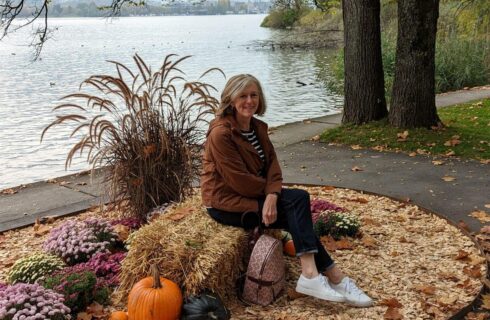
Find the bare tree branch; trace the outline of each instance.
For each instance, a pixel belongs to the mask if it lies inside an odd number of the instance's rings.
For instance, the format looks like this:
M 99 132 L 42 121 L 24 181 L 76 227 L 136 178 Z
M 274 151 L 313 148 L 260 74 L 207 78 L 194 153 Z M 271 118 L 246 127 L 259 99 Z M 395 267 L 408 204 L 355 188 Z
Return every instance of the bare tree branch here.
M 43 46 L 51 32 L 48 27 L 48 6 L 49 0 L 42 0 L 39 8 L 37 4 L 33 4 L 32 7 L 25 7 L 25 0 L 0 0 L 0 41 L 4 39 L 9 34 L 27 26 L 32 25 L 37 19 L 42 19 L 42 23 L 38 26 L 36 26 L 32 36 L 31 46 L 34 48 L 34 60 L 38 59 L 42 51 Z M 18 20 L 25 19 L 19 24 L 15 24 L 14 21 Z

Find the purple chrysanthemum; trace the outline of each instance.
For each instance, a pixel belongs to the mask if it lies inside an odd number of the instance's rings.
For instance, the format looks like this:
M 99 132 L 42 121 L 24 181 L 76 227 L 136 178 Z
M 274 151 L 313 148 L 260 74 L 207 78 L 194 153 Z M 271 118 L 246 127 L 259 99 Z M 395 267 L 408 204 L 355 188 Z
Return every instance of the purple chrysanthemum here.
M 23 319 L 36 315 L 36 319 L 45 320 L 43 319 L 60 320 L 69 319 L 70 309 L 64 305 L 64 299 L 62 295 L 36 284 L 18 283 L 14 285 L 0 287 L 0 319 L 4 320 Z
M 116 242 L 117 236 L 109 222 L 105 220 L 90 219 L 83 221 L 68 221 L 56 228 L 52 230 L 48 238 L 44 243 L 43 247 L 46 251 L 61 257 L 67 264 L 71 265 L 82 262 L 88 261 L 94 254 L 102 252 L 108 252 L 110 247 Z

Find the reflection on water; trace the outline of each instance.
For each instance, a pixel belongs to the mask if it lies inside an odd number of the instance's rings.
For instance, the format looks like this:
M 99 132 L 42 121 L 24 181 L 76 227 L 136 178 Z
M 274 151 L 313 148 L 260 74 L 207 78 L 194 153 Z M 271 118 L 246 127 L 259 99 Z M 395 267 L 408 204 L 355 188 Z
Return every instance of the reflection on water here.
M 190 55 L 194 56 L 181 65 L 189 80 L 196 79 L 202 72 L 211 67 L 219 67 L 229 76 L 239 73 L 253 73 L 263 84 L 269 108 L 263 119 L 272 126 L 337 112 L 342 103 L 342 97 L 326 88 L 320 76 L 329 73 L 324 57 L 328 53 L 321 51 L 274 50 L 256 45 L 274 36 L 274 31 L 258 27 L 264 15 L 241 15 L 237 16 L 206 16 L 123 18 L 110 22 L 95 18 L 77 18 L 51 19 L 52 26 L 59 26 L 54 39 L 46 44 L 41 61 L 32 63 L 29 48 L 25 47 L 26 34 L 18 33 L 0 44 L 0 142 L 0 189 L 64 175 L 64 164 L 67 152 L 75 140 L 67 138 L 72 128 L 59 128 L 49 131 L 41 145 L 40 140 L 41 131 L 55 118 L 51 108 L 60 102 L 62 96 L 76 92 L 81 81 L 93 74 L 114 74 L 115 68 L 105 60 L 114 60 L 134 67 L 132 57 L 136 52 L 151 66 L 155 68 L 161 64 L 165 55 L 176 52 L 179 56 Z M 75 159 L 68 172 L 74 172 L 89 168 L 83 157 Z M 207 80 L 221 90 L 226 80 L 216 74 Z

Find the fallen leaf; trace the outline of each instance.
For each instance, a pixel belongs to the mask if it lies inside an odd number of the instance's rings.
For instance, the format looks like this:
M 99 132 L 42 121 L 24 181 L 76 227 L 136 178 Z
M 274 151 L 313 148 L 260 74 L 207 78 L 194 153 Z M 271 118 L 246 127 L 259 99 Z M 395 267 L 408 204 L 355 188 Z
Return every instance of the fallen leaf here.
M 382 146 L 379 145 L 375 146 L 371 149 L 378 151 L 384 151 L 386 150 L 386 146 Z
M 403 236 L 399 238 L 399 242 L 404 243 L 415 243 L 411 240 L 408 240 Z
M 445 182 L 450 182 L 456 180 L 456 178 L 451 176 L 445 176 L 441 178 L 443 179 L 441 180 L 447 181 Z
M 429 152 L 427 150 L 423 149 L 417 149 L 416 152 L 417 154 L 426 155 L 424 154 L 429 154 Z
M 359 145 L 351 145 L 350 147 L 354 150 L 359 150 L 363 148 Z
M 437 289 L 433 286 L 429 285 L 419 285 L 415 286 L 415 289 L 420 292 L 429 295 L 434 295 L 436 290 Z
M 485 226 L 480 229 L 480 233 L 489 234 L 490 234 L 490 225 L 487 225 Z
M 363 224 L 364 225 L 381 226 L 381 223 L 377 221 L 372 218 L 368 217 L 364 217 L 362 218 Z
M 481 264 L 486 261 L 486 258 L 482 257 L 478 255 L 473 254 L 469 256 L 469 264 L 475 266 Z
M 463 268 L 463 272 L 471 277 L 476 278 L 480 278 L 482 274 L 481 273 L 480 266 L 476 265 L 471 267 L 469 266 Z
M 335 187 L 331 186 L 323 186 L 322 189 L 324 191 L 331 191 L 336 189 Z
M 41 225 L 35 232 L 34 230 L 34 234 L 36 237 L 40 237 L 50 232 L 51 228 L 47 226 L 43 225 Z
M 316 135 L 314 136 L 309 140 L 314 141 L 315 141 L 315 142 L 320 140 L 320 135 Z
M 470 228 L 469 227 L 463 220 L 459 220 L 458 225 L 459 227 L 467 232 L 470 232 Z
M 450 150 L 444 155 L 449 156 L 454 156 L 456 153 L 452 150 Z
M 417 156 L 417 153 L 416 152 L 412 152 L 408 154 L 408 156 L 413 157 Z
M 440 274 L 439 272 L 439 278 L 444 279 L 442 280 L 447 280 L 455 282 L 459 282 L 460 280 L 460 279 L 456 274 L 452 273 L 445 272 L 441 272 Z
M 194 211 L 194 208 L 187 207 L 183 207 L 176 210 L 171 215 L 167 216 L 168 218 L 169 219 L 173 221 L 177 221 L 182 219 L 190 214 Z
M 343 198 L 343 199 L 354 202 L 364 203 L 368 203 L 370 201 L 364 198 L 358 197 L 356 198 Z
M 397 308 L 389 307 L 386 311 L 384 315 L 384 319 L 387 320 L 399 320 L 403 319 L 403 317 L 400 313 L 399 309 Z
M 377 246 L 377 240 L 372 237 L 366 234 L 362 237 L 362 239 L 361 240 L 364 246 L 365 246 L 369 248 L 376 248 Z
M 469 215 L 481 221 L 482 222 L 490 222 L 490 217 L 485 211 L 481 210 L 478 210 L 471 212 Z
M 359 168 L 361 167 L 355 166 L 351 168 L 351 171 L 357 172 L 358 171 L 363 171 L 363 169 Z
M 75 184 L 77 185 L 84 186 L 88 184 L 85 182 L 79 182 Z
M 453 305 L 458 299 L 458 297 L 456 296 L 444 296 L 437 299 L 438 302 L 444 305 Z
M 461 283 L 458 284 L 457 287 L 464 288 L 469 288 L 471 285 L 470 280 L 468 277 L 466 280 Z
M 75 319 L 80 320 L 92 320 L 92 315 L 85 312 L 82 312 L 77 314 L 77 318 Z
M 46 216 L 41 218 L 41 221 L 46 224 L 51 224 L 55 222 L 57 217 L 55 216 Z
M 17 191 L 11 188 L 7 188 L 9 189 L 4 189 L 0 191 L 1 194 L 9 195 L 13 195 L 13 194 L 17 193 Z
M 86 311 L 96 317 L 106 314 L 104 312 L 104 307 L 100 304 L 96 302 L 93 302 L 88 306 Z
M 116 224 L 118 225 L 113 226 L 113 228 L 117 235 L 119 240 L 123 242 L 127 240 L 129 236 L 130 232 L 130 228 L 126 226 L 121 224 Z
M 320 238 L 323 245 L 324 245 L 327 251 L 332 251 L 332 252 L 337 250 L 337 245 L 335 240 L 330 236 L 324 236 Z
M 437 166 L 437 165 L 441 165 L 444 164 L 444 161 L 439 160 L 435 160 L 431 162 L 433 163 L 433 164 Z
M 403 305 L 395 298 L 390 298 L 388 299 L 383 299 L 380 303 L 379 301 L 379 305 L 382 305 L 387 306 L 393 308 L 401 308 Z
M 297 292 L 297 291 L 290 287 L 288 287 L 287 291 L 287 295 L 290 300 L 294 300 L 300 298 L 305 297 L 305 295 L 301 293 Z
M 479 161 L 481 162 L 479 163 L 486 164 L 490 164 L 490 159 L 483 159 Z
M 485 310 L 490 310 L 490 294 L 482 294 L 482 308 L 487 309 Z
M 349 240 L 346 238 L 342 238 L 341 240 L 337 241 L 336 240 L 336 245 L 338 250 L 351 250 L 354 248 L 354 244 Z
M 33 226 L 33 231 L 37 231 L 40 227 L 41 226 L 39 216 L 38 219 L 37 217 Z
M 311 120 L 303 120 L 303 123 L 307 124 L 311 124 L 312 123 Z
M 484 206 L 485 208 L 489 208 L 490 210 L 490 204 L 485 204 Z
M 59 182 L 60 187 L 61 186 L 64 186 L 72 183 L 67 181 L 66 181 L 63 181 Z
M 455 260 L 461 260 L 465 259 L 469 257 L 469 253 L 463 250 L 459 250 L 459 251 L 456 257 L 455 256 Z
M 449 140 L 444 143 L 444 146 L 451 146 L 449 147 L 455 146 L 461 143 L 460 139 L 459 141 L 459 136 L 456 135 L 454 136 Z
M 404 142 L 406 141 L 409 134 L 410 133 L 406 130 L 402 133 L 397 133 L 397 141 L 400 142 Z

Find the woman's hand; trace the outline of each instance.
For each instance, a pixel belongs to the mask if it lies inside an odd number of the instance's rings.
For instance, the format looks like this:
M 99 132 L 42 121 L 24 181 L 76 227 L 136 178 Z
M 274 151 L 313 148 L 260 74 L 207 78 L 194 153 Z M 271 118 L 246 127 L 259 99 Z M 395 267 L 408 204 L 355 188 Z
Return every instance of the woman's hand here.
M 262 219 L 265 226 L 268 226 L 273 223 L 277 220 L 277 198 L 278 198 L 277 194 L 268 194 L 266 197 L 263 207 L 262 214 Z

